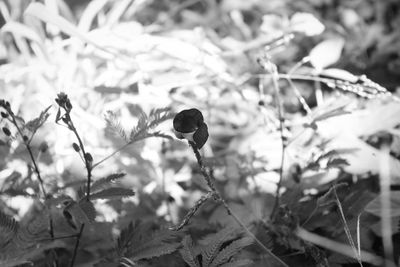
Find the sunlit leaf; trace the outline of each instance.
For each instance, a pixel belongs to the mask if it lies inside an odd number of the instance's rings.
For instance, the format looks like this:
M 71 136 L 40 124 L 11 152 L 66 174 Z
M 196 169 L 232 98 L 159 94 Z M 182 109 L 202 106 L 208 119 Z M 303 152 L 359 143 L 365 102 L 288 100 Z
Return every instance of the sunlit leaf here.
M 318 70 L 321 70 L 335 63 L 340 59 L 344 45 L 345 44 L 344 39 L 338 37 L 336 38 L 328 39 L 320 43 L 312 49 L 309 55 L 310 61 L 313 66 Z

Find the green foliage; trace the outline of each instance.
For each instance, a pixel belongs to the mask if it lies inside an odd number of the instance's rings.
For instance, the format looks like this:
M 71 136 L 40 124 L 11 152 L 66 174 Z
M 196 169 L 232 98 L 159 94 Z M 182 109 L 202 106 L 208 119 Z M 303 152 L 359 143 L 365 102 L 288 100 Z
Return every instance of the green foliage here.
M 180 243 L 177 241 L 177 234 L 169 230 L 163 229 L 154 231 L 150 230 L 149 225 L 137 221 L 135 224 L 131 223 L 124 229 L 122 230 L 117 242 L 117 246 L 116 250 L 119 257 L 129 258 L 130 260 L 135 261 L 157 257 L 175 252 L 180 247 Z
M 115 113 L 111 111 L 107 111 L 105 118 L 107 123 L 107 127 L 113 132 L 117 134 L 128 143 L 133 143 L 140 140 L 151 137 L 161 137 L 171 139 L 173 138 L 168 135 L 164 134 L 159 131 L 150 131 L 154 128 L 163 122 L 172 118 L 174 115 L 173 113 L 169 112 L 169 108 L 163 108 L 159 109 L 152 109 L 148 115 L 142 111 L 139 116 L 137 125 L 132 128 L 129 132 L 129 134 L 127 134 L 126 130 L 122 127 L 120 122 L 118 121 L 118 117 Z
M 249 237 L 240 237 L 238 230 L 231 227 L 227 227 L 215 233 L 208 236 L 199 242 L 203 245 L 195 247 L 192 238 L 187 234 L 183 239 L 182 244 L 183 246 L 180 253 L 187 264 L 191 267 L 207 267 L 230 266 L 244 266 L 251 263 L 252 261 L 247 259 L 245 260 L 236 258 L 237 254 L 243 249 L 253 243 L 253 239 Z M 199 258 L 201 258 L 201 265 L 199 259 Z
M 0 266 L 108 266 L 178 267 L 293 266 L 302 267 L 325 266 L 383 266 L 383 258 L 399 259 L 399 206 L 398 181 L 400 177 L 399 59 L 398 1 L 276 1 L 193 1 L 171 0 L 149 1 L 36 1 L 6 0 L 0 2 L 0 96 L 0 150 Z M 171 119 L 182 110 L 198 110 L 202 120 L 193 120 L 193 136 L 186 131 L 178 131 Z M 201 150 L 192 155 L 186 141 L 192 140 Z M 213 180 L 221 196 L 209 190 Z M 56 107 L 49 106 L 55 98 Z M 248 231 L 238 230 L 239 224 Z

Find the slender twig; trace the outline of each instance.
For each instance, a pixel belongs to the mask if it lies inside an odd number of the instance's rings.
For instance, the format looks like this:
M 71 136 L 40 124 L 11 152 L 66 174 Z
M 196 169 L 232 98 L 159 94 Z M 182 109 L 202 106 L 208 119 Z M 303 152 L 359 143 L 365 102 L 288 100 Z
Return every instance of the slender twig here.
M 277 184 L 275 200 L 273 208 L 270 217 L 272 221 L 274 220 L 278 210 L 280 203 L 280 192 L 282 184 L 285 156 L 286 145 L 284 135 L 284 121 L 282 101 L 281 102 L 280 94 L 279 83 L 278 85 L 279 76 L 276 65 L 271 63 L 270 62 L 269 67 L 264 69 L 269 70 L 272 76 L 273 87 L 275 91 L 275 96 L 279 122 L 279 129 L 281 141 L 281 164 L 279 172 L 279 180 Z
M 286 267 L 289 266 L 285 263 L 270 250 L 264 245 L 262 243 L 248 228 L 240 219 L 230 208 L 219 192 L 216 188 L 214 184 L 215 179 L 206 169 L 199 151 L 195 143 L 189 140 L 189 144 L 193 151 L 195 155 L 202 174 L 205 179 L 207 184 L 210 188 L 213 193 L 214 199 L 221 203 L 223 205 L 227 212 L 255 242 L 270 256 L 274 259 L 281 265 Z
M 304 98 L 301 94 L 300 92 L 293 82 L 291 78 L 289 78 L 295 71 L 310 60 L 309 56 L 305 57 L 300 61 L 295 64 L 289 71 L 287 80 L 289 84 L 293 89 L 293 90 L 303 107 L 303 108 L 307 113 L 308 116 L 311 112 L 311 110 L 309 106 Z
M 74 265 L 77 253 L 80 241 L 85 224 L 81 224 L 80 230 L 77 236 L 77 237 L 74 249 L 72 258 L 70 263 L 70 267 L 73 267 Z
M 47 198 L 47 194 L 45 189 L 44 187 L 44 183 L 39 170 L 38 166 L 34 157 L 33 154 L 32 150 L 29 144 L 24 139 L 24 135 L 22 131 L 17 122 L 13 113 L 11 113 L 11 121 L 16 128 L 19 133 L 28 152 L 30 156 L 32 162 L 34 166 L 34 169 L 36 173 L 37 177 L 39 181 L 40 186 L 45 199 Z
M 12 108 L 8 106 L 6 109 L 9 115 L 9 116 L 8 120 L 15 126 L 23 141 L 24 145 L 26 148 L 33 164 L 34 170 L 38 179 L 40 188 L 42 192 L 45 201 L 48 197 L 41 174 L 39 168 L 39 167 L 33 154 L 30 144 L 31 139 L 32 139 L 35 132 L 33 133 L 32 134 L 31 138 L 26 140 L 24 137 L 23 131 L 22 130 L 18 124 L 16 120 L 15 115 L 11 109 Z M 48 212 L 49 216 L 49 228 L 50 226 L 49 233 L 51 238 L 53 239 L 54 237 L 54 229 L 53 220 L 50 207 L 45 202 L 45 206 Z
M 72 108 L 70 101 L 65 93 L 60 93 L 56 101 L 59 106 L 65 110 L 65 114 L 60 118 L 57 114 L 56 123 L 61 119 L 68 127 L 74 134 L 78 141 L 80 150 L 77 152 L 82 154 L 87 172 L 86 201 L 90 201 L 90 190 L 92 174 L 93 165 L 93 159 L 89 152 L 87 154 L 85 147 L 79 134 L 72 120 L 70 115 Z M 76 240 L 70 267 L 73 267 L 78 249 L 83 230 L 86 224 L 82 223 L 78 234 Z
M 85 162 L 85 166 L 87 171 L 87 179 L 86 196 L 89 201 L 90 194 L 90 190 L 92 174 L 92 162 L 90 161 L 89 160 L 86 155 L 86 151 L 82 141 L 78 133 L 70 116 L 70 114 L 68 111 L 65 115 L 66 118 L 69 124 L 68 125 L 75 135 L 77 139 Z
M 129 142 L 127 143 L 121 147 L 114 151 L 110 154 L 94 164 L 93 163 L 92 169 L 93 169 L 104 162 L 105 161 L 109 159 L 118 153 L 123 150 L 127 147 L 133 143 Z

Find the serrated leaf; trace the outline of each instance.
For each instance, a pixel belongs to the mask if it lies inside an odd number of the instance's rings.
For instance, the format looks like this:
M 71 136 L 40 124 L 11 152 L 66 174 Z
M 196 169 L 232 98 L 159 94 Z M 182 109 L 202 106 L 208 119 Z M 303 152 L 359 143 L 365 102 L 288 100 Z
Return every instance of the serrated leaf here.
M 92 202 L 85 199 L 84 199 L 80 201 L 79 202 L 79 206 L 80 208 L 84 213 L 88 219 L 89 222 L 93 222 L 95 219 L 96 215 L 96 211 Z
M 168 108 L 161 108 L 159 109 L 155 109 L 151 110 L 148 116 L 143 112 L 141 114 L 138 121 L 137 125 L 131 130 L 129 139 L 131 143 L 148 137 L 157 136 L 163 137 L 161 134 L 155 135 L 156 134 L 149 131 L 157 126 L 161 123 L 167 120 L 172 118 L 175 114 L 170 113 Z
M 96 212 L 92 202 L 89 201 L 85 199 L 82 199 L 82 200 L 78 202 L 72 201 L 65 207 L 63 212 L 65 217 L 71 225 L 72 227 L 76 227 L 75 222 L 82 224 L 93 222 L 96 216 Z
M 133 190 L 125 188 L 118 187 L 114 187 L 112 188 L 108 188 L 92 194 L 91 193 L 90 198 L 91 200 L 100 199 L 105 199 L 120 198 L 134 196 L 135 194 L 135 192 Z
M 135 231 L 134 233 L 134 229 L 136 229 L 138 224 L 138 222 L 135 223 L 135 227 L 131 221 L 128 226 L 122 230 L 117 241 L 117 252 L 120 257 L 124 256 L 126 252 L 132 244 L 131 241 L 133 238 Z
M 107 111 L 104 117 L 106 121 L 107 129 L 111 131 L 115 134 L 120 136 L 124 141 L 128 143 L 129 141 L 129 139 L 124 128 L 123 127 L 120 122 L 117 115 L 112 111 Z
M 119 179 L 124 178 L 122 177 L 126 176 L 126 173 L 121 172 L 119 173 L 114 173 L 107 176 L 99 179 L 95 181 L 94 182 L 91 186 L 91 188 L 92 192 L 96 191 L 110 185 L 112 183 Z
M 4 248 L 15 235 L 17 233 L 19 226 L 18 222 L 14 219 L 0 211 L 0 251 Z
M 231 227 L 227 227 L 201 241 L 201 243 L 205 244 L 205 249 L 201 252 L 202 256 L 203 264 L 204 266 L 208 266 L 213 260 L 217 255 L 222 244 L 233 239 L 237 237 L 238 233 L 238 229 Z
M 160 256 L 171 253 L 177 250 L 181 245 L 179 242 L 176 242 L 176 233 L 169 230 L 158 230 L 148 237 L 143 236 L 146 233 L 138 233 L 141 237 L 140 242 L 133 242 L 133 250 L 130 254 L 133 255 L 129 258 L 135 261 L 141 259 L 147 259 Z M 134 238 L 134 241 L 139 239 Z
M 242 238 L 234 241 L 218 253 L 218 254 L 212 262 L 210 266 L 211 267 L 216 267 L 227 262 L 235 255 L 241 250 L 245 247 L 249 246 L 253 243 L 253 239 L 249 237 L 244 237 Z
M 316 69 L 321 70 L 335 63 L 340 59 L 343 47 L 344 47 L 344 39 L 339 37 L 325 40 L 320 43 L 312 49 L 309 55 L 310 61 L 311 63 Z
M 200 264 L 197 258 L 197 255 L 194 249 L 193 241 L 191 237 L 188 235 L 187 235 L 182 239 L 183 248 L 179 251 L 182 257 L 185 261 L 190 267 L 200 267 Z

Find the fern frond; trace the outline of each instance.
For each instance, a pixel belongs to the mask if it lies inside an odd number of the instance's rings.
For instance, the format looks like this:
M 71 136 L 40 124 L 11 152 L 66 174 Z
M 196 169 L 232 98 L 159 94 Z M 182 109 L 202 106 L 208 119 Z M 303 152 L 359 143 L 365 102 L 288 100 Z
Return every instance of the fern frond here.
M 169 254 L 177 250 L 181 245 L 179 242 L 176 242 L 176 233 L 168 230 L 160 230 L 150 235 L 150 238 L 146 238 L 143 234 L 146 232 L 141 232 L 142 238 L 141 243 L 137 242 L 133 243 L 133 250 L 130 259 L 135 260 L 143 259 L 147 259 L 164 255 Z
M 186 263 L 191 267 L 200 267 L 200 264 L 197 258 L 197 256 L 194 250 L 192 238 L 188 235 L 186 235 L 182 241 L 183 247 L 179 252 Z
M 96 193 L 91 194 L 90 197 L 91 200 L 100 199 L 105 199 L 120 198 L 134 196 L 135 194 L 135 192 L 130 189 L 118 187 L 114 187 L 112 188 L 108 188 L 100 191 Z
M 220 248 L 223 244 L 224 243 L 234 239 L 237 237 L 238 231 L 236 228 L 230 227 L 226 227 L 215 234 L 202 240 L 201 242 L 206 244 L 206 246 L 202 253 L 203 266 L 208 266 L 218 254 Z
M 9 244 L 9 243 L 15 236 L 19 228 L 19 225 L 17 221 L 0 211 L 0 251 Z
M 151 110 L 148 117 L 144 112 L 140 116 L 137 125 L 131 130 L 129 138 L 130 142 L 132 142 L 143 139 L 149 137 L 156 136 L 163 137 L 167 136 L 160 133 L 159 132 L 151 133 L 149 131 L 163 122 L 169 119 L 173 118 L 174 114 L 170 113 L 168 108 L 163 108 L 159 109 L 155 109 Z
M 216 267 L 228 262 L 232 257 L 245 247 L 249 246 L 253 243 L 253 239 L 249 237 L 244 237 L 234 241 L 218 253 L 218 254 L 212 262 L 210 266 L 211 267 Z
M 137 227 L 138 226 L 138 222 L 135 223 L 135 227 L 131 221 L 127 227 L 122 230 L 117 241 L 117 246 L 116 250 L 118 255 L 121 257 L 125 255 L 131 246 L 132 244 L 132 240 L 135 233 L 134 231 Z
M 105 117 L 107 128 L 108 129 L 112 131 L 113 133 L 119 135 L 127 144 L 129 141 L 129 139 L 124 128 L 122 126 L 116 114 L 112 111 L 107 111 Z
M 91 186 L 91 191 L 93 192 L 102 189 L 112 183 L 118 179 L 120 179 L 127 175 L 126 174 L 126 173 L 121 172 L 119 173 L 114 173 L 107 176 L 99 179 L 95 181 L 94 182 Z

